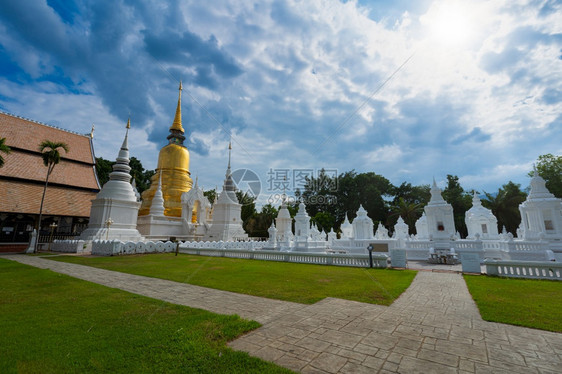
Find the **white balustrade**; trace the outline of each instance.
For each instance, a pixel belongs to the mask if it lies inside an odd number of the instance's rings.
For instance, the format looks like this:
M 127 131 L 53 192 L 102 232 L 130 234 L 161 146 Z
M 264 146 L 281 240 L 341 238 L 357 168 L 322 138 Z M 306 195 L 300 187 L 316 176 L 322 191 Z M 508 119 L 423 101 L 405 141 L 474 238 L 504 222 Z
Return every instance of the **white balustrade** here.
M 488 259 L 483 262 L 486 266 L 486 271 L 488 275 L 494 275 L 508 277 L 540 279 L 547 279 L 562 280 L 562 263 L 547 261 L 506 261 L 488 260 Z
M 369 267 L 369 259 L 368 255 L 358 254 L 337 254 L 315 253 L 281 252 L 262 250 L 229 249 L 225 248 L 218 249 L 212 248 L 209 244 L 208 248 L 195 248 L 194 243 L 185 242 L 180 247 L 180 252 L 188 254 L 235 258 L 298 263 L 360 267 Z M 373 255 L 373 266 L 379 268 L 386 268 L 388 256 L 384 254 Z
M 51 246 L 51 250 L 55 252 L 72 253 L 81 253 L 84 251 L 85 241 L 81 240 L 54 240 Z

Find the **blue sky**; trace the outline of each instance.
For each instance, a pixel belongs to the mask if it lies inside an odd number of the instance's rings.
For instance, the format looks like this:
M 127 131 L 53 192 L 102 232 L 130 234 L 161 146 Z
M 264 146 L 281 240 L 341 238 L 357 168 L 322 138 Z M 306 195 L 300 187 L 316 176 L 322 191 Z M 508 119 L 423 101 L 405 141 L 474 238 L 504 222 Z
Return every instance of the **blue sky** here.
M 269 169 L 327 169 L 369 171 L 384 175 L 393 183 L 429 184 L 434 176 L 442 188 L 447 174 L 459 175 L 463 188 L 491 192 L 510 180 L 528 186 L 527 173 L 540 153 L 562 154 L 562 4 L 558 1 L 428 1 L 337 1 L 333 0 L 225 1 L 175 1 L 3 0 L 0 5 L 0 110 L 83 133 L 95 125 L 95 149 L 97 156 L 114 160 L 123 137 L 125 122 L 131 117 L 130 151 L 148 168 L 154 168 L 174 117 L 179 79 L 183 80 L 183 122 L 191 155 L 191 172 L 206 189 L 221 185 L 226 165 L 229 133 L 233 140 L 233 168 L 252 168 L 266 184 Z

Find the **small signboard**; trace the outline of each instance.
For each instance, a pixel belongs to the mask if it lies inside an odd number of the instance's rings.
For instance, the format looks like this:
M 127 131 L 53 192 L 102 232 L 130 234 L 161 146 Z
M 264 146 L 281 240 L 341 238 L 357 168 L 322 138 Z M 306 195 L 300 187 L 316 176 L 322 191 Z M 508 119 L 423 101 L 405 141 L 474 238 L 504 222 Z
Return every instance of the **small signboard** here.
M 464 273 L 481 273 L 480 258 L 478 254 L 476 253 L 463 253 L 459 256 L 461 257 L 462 271 Z
M 375 252 L 381 252 L 385 253 L 388 252 L 388 243 L 370 243 L 373 249 L 372 251 Z
M 390 251 L 391 261 L 391 267 L 396 268 L 406 268 L 406 250 L 404 249 L 394 249 Z

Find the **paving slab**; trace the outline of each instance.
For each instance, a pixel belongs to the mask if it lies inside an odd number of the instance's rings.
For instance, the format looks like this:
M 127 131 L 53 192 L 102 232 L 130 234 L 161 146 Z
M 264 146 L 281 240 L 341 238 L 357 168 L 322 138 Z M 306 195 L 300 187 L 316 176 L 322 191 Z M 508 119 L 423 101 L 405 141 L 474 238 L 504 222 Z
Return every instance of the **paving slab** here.
M 35 256 L 17 255 L 1 255 L 0 257 L 153 298 L 223 314 L 234 314 L 260 322 L 261 327 L 229 343 L 230 347 L 270 361 L 295 371 L 305 373 L 543 373 L 562 372 L 562 334 L 483 321 L 461 275 L 456 272 L 419 271 L 409 288 L 389 307 L 331 298 L 327 298 L 313 305 L 306 305 L 239 294 L 170 281 L 122 273 L 80 265 L 58 262 Z

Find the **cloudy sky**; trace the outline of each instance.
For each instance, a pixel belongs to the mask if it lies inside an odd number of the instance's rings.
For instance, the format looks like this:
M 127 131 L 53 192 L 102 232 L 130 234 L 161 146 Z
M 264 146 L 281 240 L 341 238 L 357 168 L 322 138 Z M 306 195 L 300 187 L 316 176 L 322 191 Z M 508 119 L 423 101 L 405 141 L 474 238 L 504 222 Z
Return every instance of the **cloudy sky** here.
M 179 79 L 183 80 L 182 111 L 191 158 L 191 172 L 207 190 L 223 183 L 229 136 L 233 141 L 233 167 L 254 169 L 267 189 L 268 170 L 325 168 L 340 170 L 372 171 L 385 176 L 393 183 L 429 184 L 434 175 L 442 188 L 447 174 L 458 175 L 464 188 L 491 192 L 510 180 L 528 186 L 527 174 L 539 154 L 562 154 L 562 2 L 547 0 L 441 1 L 371 0 L 349 1 L 326 0 L 190 1 L 1 0 L 0 5 L 0 110 L 86 134 L 95 123 L 95 155 L 114 160 L 129 116 L 131 121 L 130 151 L 148 168 L 155 168 L 159 149 L 165 144 L 177 101 Z

